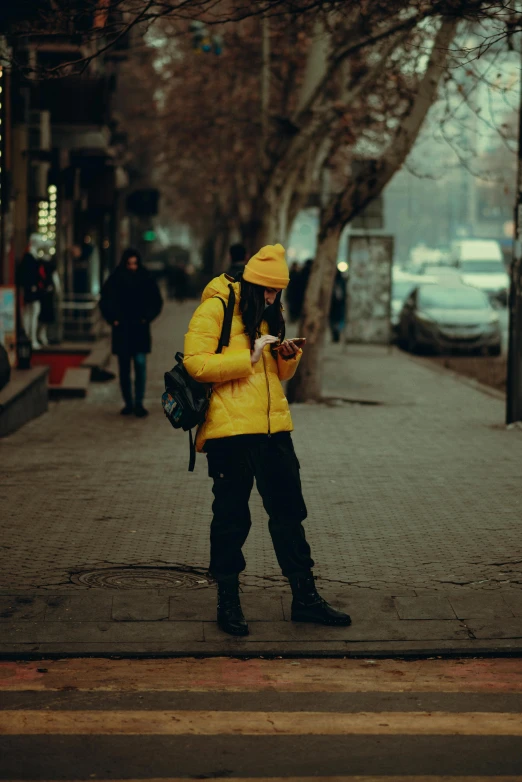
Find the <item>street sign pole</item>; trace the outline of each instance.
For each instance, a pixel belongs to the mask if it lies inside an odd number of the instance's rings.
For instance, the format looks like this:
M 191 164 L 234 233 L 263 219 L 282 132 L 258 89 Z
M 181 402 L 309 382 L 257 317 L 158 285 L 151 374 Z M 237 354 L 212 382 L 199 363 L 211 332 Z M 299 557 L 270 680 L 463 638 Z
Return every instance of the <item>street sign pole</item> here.
M 517 184 L 516 201 L 514 219 L 515 229 L 514 233 L 513 258 L 511 266 L 511 277 L 509 297 L 509 340 L 507 369 L 506 424 L 522 421 L 522 77 L 521 75 L 519 118 Z M 522 46 L 521 48 L 521 62 L 522 60 Z

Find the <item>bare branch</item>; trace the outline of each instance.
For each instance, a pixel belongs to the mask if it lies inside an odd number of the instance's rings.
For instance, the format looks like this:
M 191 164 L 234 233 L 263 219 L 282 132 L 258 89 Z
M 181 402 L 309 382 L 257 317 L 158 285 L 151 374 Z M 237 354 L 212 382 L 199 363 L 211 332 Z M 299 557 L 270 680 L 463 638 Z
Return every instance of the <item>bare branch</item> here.
M 369 162 L 364 173 L 355 178 L 345 190 L 333 196 L 324 213 L 321 223 L 321 231 L 327 230 L 332 223 L 344 225 L 360 212 L 379 193 L 405 161 L 416 139 L 430 107 L 433 102 L 449 56 L 449 47 L 456 31 L 458 21 L 452 19 L 443 21 L 436 36 L 431 56 L 415 97 L 411 103 L 408 112 L 404 115 L 381 158 L 377 163 Z

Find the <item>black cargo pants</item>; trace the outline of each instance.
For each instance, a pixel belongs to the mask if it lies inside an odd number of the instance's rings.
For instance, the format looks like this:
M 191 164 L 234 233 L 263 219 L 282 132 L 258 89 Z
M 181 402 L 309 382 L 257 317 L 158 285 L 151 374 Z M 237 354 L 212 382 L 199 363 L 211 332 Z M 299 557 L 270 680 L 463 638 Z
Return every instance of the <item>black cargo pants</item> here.
M 302 523 L 308 514 L 302 495 L 299 465 L 289 431 L 271 435 L 249 435 L 210 440 L 206 444 L 209 474 L 213 479 L 214 502 L 212 508 L 210 574 L 218 580 L 240 573 L 246 567 L 242 550 L 251 526 L 251 517 L 248 503 L 255 480 L 269 519 L 269 529 L 279 565 L 285 577 L 306 575 L 314 565 Z

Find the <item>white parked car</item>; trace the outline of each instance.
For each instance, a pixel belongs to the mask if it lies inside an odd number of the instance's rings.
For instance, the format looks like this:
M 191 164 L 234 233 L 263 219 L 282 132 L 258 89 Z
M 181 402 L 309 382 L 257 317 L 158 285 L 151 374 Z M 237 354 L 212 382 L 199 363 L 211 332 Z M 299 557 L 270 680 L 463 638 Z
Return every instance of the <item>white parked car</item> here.
M 502 251 L 498 242 L 493 240 L 468 239 L 452 242 L 452 259 L 461 276 L 463 282 L 481 290 L 488 295 L 491 301 L 506 305 L 508 300 L 508 293 L 510 281 L 504 263 Z
M 444 284 L 457 284 L 463 282 L 461 274 L 459 270 L 453 267 L 445 266 L 425 266 L 423 272 L 423 282 L 432 281 Z

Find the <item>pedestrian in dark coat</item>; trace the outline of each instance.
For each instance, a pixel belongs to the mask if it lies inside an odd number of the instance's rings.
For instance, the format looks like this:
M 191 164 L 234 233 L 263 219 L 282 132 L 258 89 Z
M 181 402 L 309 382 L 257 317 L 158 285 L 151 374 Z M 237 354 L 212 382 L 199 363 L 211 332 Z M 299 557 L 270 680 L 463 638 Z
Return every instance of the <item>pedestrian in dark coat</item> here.
M 337 270 L 333 288 L 329 316 L 329 322 L 333 343 L 340 343 L 341 335 L 345 327 L 346 295 L 347 297 L 347 283 L 341 271 Z
M 118 356 L 121 390 L 125 405 L 121 412 L 122 416 L 134 413 L 140 418 L 149 414 L 143 405 L 146 381 L 146 354 L 151 353 L 151 342 L 150 323 L 160 314 L 163 302 L 158 286 L 151 274 L 143 265 L 140 255 L 136 250 L 129 248 L 124 251 L 119 265 L 105 283 L 101 292 L 100 308 L 104 318 L 112 327 L 112 353 Z M 135 374 L 135 392 L 133 400 L 131 378 L 131 363 L 133 359 Z

